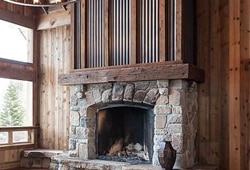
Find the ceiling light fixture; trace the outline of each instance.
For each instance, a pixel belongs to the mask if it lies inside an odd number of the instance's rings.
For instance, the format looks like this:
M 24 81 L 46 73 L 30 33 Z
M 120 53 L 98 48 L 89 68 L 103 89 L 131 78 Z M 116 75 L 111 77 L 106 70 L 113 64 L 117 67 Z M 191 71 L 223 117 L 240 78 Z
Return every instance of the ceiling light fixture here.
M 74 3 L 80 0 L 3 0 L 9 3 L 16 4 L 14 5 L 19 5 L 31 7 L 41 7 L 44 11 L 44 12 L 48 14 L 48 8 L 51 7 L 60 5 L 61 6 L 66 10 L 66 5 L 71 4 L 69 3 Z
M 36 7 L 50 7 L 60 5 L 67 5 L 71 3 L 77 2 L 79 0 L 3 0 L 5 1 L 13 4 L 25 6 Z

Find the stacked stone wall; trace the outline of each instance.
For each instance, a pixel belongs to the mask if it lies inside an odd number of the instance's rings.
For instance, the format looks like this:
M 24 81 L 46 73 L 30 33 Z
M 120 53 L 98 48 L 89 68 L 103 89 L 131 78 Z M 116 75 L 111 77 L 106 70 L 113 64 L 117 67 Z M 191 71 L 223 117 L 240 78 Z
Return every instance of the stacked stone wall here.
M 122 104 L 141 105 L 152 108 L 155 116 L 154 131 L 154 143 L 152 164 L 159 167 L 158 156 L 158 150 L 164 144 L 163 141 L 168 140 L 172 141 L 172 145 L 177 151 L 177 158 L 175 168 L 187 168 L 193 166 L 195 162 L 197 145 L 195 146 L 197 130 L 197 114 L 198 110 L 197 97 L 197 83 L 183 80 L 160 80 L 158 81 L 130 82 L 128 83 L 123 82 L 87 85 L 77 85 L 71 88 L 71 95 L 70 134 L 69 149 L 71 157 L 78 157 L 84 160 L 96 158 L 95 138 L 96 118 L 96 112 L 103 107 L 114 104 Z

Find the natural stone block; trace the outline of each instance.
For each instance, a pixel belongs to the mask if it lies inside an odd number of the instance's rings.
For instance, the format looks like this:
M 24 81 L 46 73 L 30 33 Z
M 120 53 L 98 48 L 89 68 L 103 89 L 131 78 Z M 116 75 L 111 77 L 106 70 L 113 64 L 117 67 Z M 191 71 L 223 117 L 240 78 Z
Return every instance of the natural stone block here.
M 193 82 L 189 82 L 188 92 L 192 93 L 193 92 L 197 92 L 197 89 L 198 87 L 196 82 L 192 81 Z
M 171 80 L 170 83 L 170 88 L 173 89 L 179 90 L 187 88 L 187 84 L 188 85 L 186 81 L 180 80 Z
M 71 106 L 70 109 L 72 111 L 79 111 L 80 109 L 80 107 L 78 106 Z
M 151 90 L 152 89 L 158 89 L 156 81 L 151 81 L 150 80 L 149 85 L 146 90 L 147 91 Z
M 173 148 L 178 152 L 176 153 L 184 153 L 184 152 L 186 149 L 185 145 L 187 144 L 184 140 L 184 135 L 180 133 L 178 134 L 173 134 L 171 135 L 172 139 L 171 142 L 172 140 L 172 144 Z
M 169 87 L 169 80 L 157 80 L 157 84 L 158 88 L 165 88 Z
M 170 141 L 171 140 L 171 136 L 168 134 L 164 134 L 166 135 L 155 135 L 154 138 L 154 142 L 155 146 L 154 147 L 154 151 L 158 151 L 156 150 L 159 149 L 159 144 L 166 141 Z
M 177 154 L 175 163 L 174 168 L 175 169 L 184 169 L 189 167 L 187 165 L 188 161 L 187 163 L 187 158 L 185 154 Z
M 161 166 L 158 159 L 158 152 L 154 152 L 152 158 L 152 164 L 155 166 L 159 166 L 160 167 Z
M 144 81 L 140 82 L 135 82 L 135 91 L 142 90 L 144 90 L 145 91 L 148 87 L 150 84 L 151 83 L 147 81 Z
M 182 114 L 183 110 L 182 112 L 182 106 L 172 106 L 172 114 Z
M 171 105 L 178 106 L 181 104 L 181 93 L 177 90 L 170 90 L 169 100 L 169 104 Z
M 161 129 L 165 128 L 167 120 L 167 117 L 164 115 L 156 115 L 155 118 L 155 128 L 160 129 Z
M 80 120 L 80 126 L 83 127 L 87 127 L 87 122 L 85 121 L 87 121 L 86 117 L 81 117 Z
M 112 94 L 112 101 L 122 101 L 123 99 L 124 88 L 124 84 L 120 83 L 116 83 L 113 85 Z
M 73 106 L 77 106 L 78 104 L 78 99 L 76 95 L 72 95 L 70 99 L 70 105 Z
M 85 97 L 84 93 L 82 92 L 77 92 L 76 95 L 78 99 L 81 99 Z
M 168 132 L 166 128 L 162 129 L 154 129 L 155 136 L 156 135 L 168 135 Z
M 164 96 L 168 96 L 169 94 L 169 89 L 167 88 L 159 88 L 159 93 Z
M 34 158 L 27 158 L 25 157 L 21 159 L 21 167 L 30 168 L 49 168 L 50 164 L 51 160 L 50 162 L 50 158 L 46 157 Z
M 78 157 L 79 156 L 78 151 L 79 150 L 69 150 L 69 156 L 72 157 Z
M 93 89 L 92 92 L 95 103 L 100 103 L 102 100 L 102 95 L 99 89 Z
M 86 139 L 88 136 L 88 129 L 84 127 L 76 127 L 76 138 L 79 139 Z
M 85 92 L 87 89 L 86 85 L 75 85 L 74 92 L 76 94 L 80 92 Z
M 88 158 L 88 145 L 84 143 L 80 143 L 79 146 L 79 158 L 82 160 L 87 160 Z
M 76 140 L 72 139 L 70 139 L 69 142 L 69 150 L 75 150 L 76 148 Z
M 139 90 L 137 91 L 136 91 L 134 95 L 133 102 L 140 103 L 142 103 L 146 95 L 145 91 L 143 90 Z
M 76 135 L 76 127 L 74 126 L 70 126 L 70 135 L 72 136 Z
M 82 98 L 84 99 L 79 99 L 78 102 L 78 106 L 81 107 L 79 108 L 84 107 L 88 105 L 87 100 L 87 98 Z
M 81 107 L 80 112 L 80 116 L 82 117 L 86 117 L 87 115 L 87 108 L 85 107 Z
M 86 104 L 84 105 L 90 106 L 95 104 L 95 99 L 94 99 L 92 91 L 87 91 L 86 93 L 85 91 L 86 99 Z
M 80 116 L 79 112 L 73 111 L 71 111 L 70 114 L 70 124 L 74 126 L 79 126 L 80 122 Z
M 168 124 L 167 131 L 172 134 L 177 133 L 183 133 L 183 126 L 180 124 L 170 124 L 169 126 Z
M 169 101 L 168 96 L 160 95 L 157 100 L 156 103 L 156 105 L 167 105 Z
M 149 104 L 155 104 L 157 99 L 158 99 L 159 95 L 159 93 L 158 89 L 153 89 L 149 90 L 149 91 L 146 96 L 144 100 L 144 103 Z
M 135 90 L 134 84 L 128 83 L 125 88 L 124 93 L 124 99 L 122 100 L 127 101 L 132 101 L 133 99 L 134 90 Z
M 101 94 L 102 93 L 106 90 L 108 89 L 112 89 L 112 85 L 113 87 L 112 83 L 105 83 L 103 84 L 99 84 L 99 89 Z
M 167 116 L 167 120 L 168 124 L 182 124 L 183 122 L 183 116 L 180 114 L 170 114 Z
M 154 109 L 154 113 L 157 115 L 162 114 L 162 115 L 166 115 L 171 113 L 171 109 L 169 105 L 156 105 Z
M 112 101 L 112 89 L 109 89 L 105 90 L 102 94 L 102 102 L 104 103 L 108 103 Z

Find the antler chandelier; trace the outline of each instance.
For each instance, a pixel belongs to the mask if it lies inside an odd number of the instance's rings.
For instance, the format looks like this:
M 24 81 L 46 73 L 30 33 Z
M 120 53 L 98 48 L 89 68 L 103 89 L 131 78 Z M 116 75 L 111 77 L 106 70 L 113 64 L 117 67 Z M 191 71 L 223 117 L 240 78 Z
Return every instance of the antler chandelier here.
M 77 0 L 3 0 L 5 1 L 13 4 L 26 6 L 35 7 L 44 7 L 42 8 L 50 7 L 58 5 L 60 5 L 64 6 L 70 3 L 73 3 L 79 1 Z

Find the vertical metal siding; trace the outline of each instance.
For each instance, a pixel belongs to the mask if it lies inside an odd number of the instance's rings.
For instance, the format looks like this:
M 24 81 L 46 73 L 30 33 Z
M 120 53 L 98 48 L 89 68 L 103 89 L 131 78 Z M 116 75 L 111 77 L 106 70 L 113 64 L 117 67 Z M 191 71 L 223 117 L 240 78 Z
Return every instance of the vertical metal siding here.
M 159 35 L 158 31 L 159 27 L 158 21 L 159 19 L 158 8 L 159 8 L 158 4 L 158 0 L 141 0 L 141 5 L 140 18 L 141 19 L 140 26 L 140 42 L 140 62 L 142 63 L 146 63 L 159 62 L 159 54 L 158 49 L 159 44 L 158 39 L 159 41 Z
M 88 0 L 87 6 L 87 26 L 88 24 L 87 31 L 87 42 L 86 40 L 87 46 L 87 67 L 100 67 L 104 66 L 105 61 L 104 50 L 104 4 L 103 0 Z
M 128 65 L 130 61 L 131 51 L 131 16 L 131 0 L 122 0 L 124 1 L 118 0 L 112 0 L 111 3 L 111 7 L 113 12 L 110 17 L 111 21 L 111 48 L 111 52 L 110 57 L 111 65 Z

